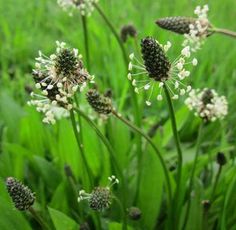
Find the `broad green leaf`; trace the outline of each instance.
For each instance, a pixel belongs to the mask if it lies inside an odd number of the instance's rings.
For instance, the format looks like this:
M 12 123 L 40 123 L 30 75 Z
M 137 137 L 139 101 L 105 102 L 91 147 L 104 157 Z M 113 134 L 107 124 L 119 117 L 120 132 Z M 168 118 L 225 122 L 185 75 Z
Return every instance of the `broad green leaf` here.
M 63 213 L 57 210 L 52 208 L 48 208 L 49 210 L 50 215 L 54 225 L 56 229 L 57 230 L 77 230 L 79 227 L 77 223 L 72 219 Z
M 139 197 L 138 206 L 142 212 L 142 218 L 141 220 L 143 225 L 143 229 L 153 229 L 156 223 L 156 220 L 160 209 L 162 197 L 164 177 L 162 168 L 158 158 L 155 153 L 148 148 L 146 152 L 144 152 L 143 157 L 143 161 L 140 187 L 139 188 Z

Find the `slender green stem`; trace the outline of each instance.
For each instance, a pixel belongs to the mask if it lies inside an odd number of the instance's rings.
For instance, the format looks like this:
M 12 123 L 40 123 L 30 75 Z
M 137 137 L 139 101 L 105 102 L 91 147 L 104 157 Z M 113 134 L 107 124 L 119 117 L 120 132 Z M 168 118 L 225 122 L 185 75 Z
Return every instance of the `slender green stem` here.
M 82 23 L 84 38 L 85 51 L 86 55 L 86 59 L 87 67 L 88 71 L 90 71 L 90 59 L 89 48 L 88 33 L 87 24 L 87 20 L 86 16 L 82 15 L 81 14 Z
M 124 209 L 125 211 L 127 201 L 126 192 L 126 181 L 124 177 L 123 173 L 116 159 L 114 150 L 107 139 L 98 128 L 95 123 L 90 120 L 90 119 L 84 112 L 77 108 L 78 109 L 75 109 L 87 122 L 94 130 L 103 143 L 106 147 L 108 151 L 116 169 L 118 176 L 118 178 L 120 178 L 123 189 L 123 201 Z M 123 229 L 126 229 L 127 227 L 127 222 L 126 215 L 124 216 L 123 225 Z
M 34 209 L 35 208 L 31 207 L 28 209 L 29 211 L 38 223 L 39 223 L 43 230 L 50 230 L 49 226 L 47 224 L 42 218 Z
M 208 30 L 211 32 L 220 33 L 221 34 L 235 38 L 236 38 L 236 32 L 221 28 L 213 28 Z
M 89 186 L 90 188 L 93 187 L 93 176 L 86 159 L 84 149 L 83 143 L 81 142 L 80 135 L 77 128 L 76 123 L 75 117 L 74 115 L 74 111 L 72 111 L 74 110 L 70 111 L 70 116 L 75 137 L 77 142 L 77 144 L 80 150 L 83 163 L 83 164 L 85 167 L 86 171 L 88 175 L 89 182 Z
M 214 197 L 218 183 L 222 170 L 222 165 L 220 165 L 217 173 L 215 181 L 213 187 L 211 197 L 210 199 L 211 203 L 212 204 L 214 200 Z
M 122 229 L 123 230 L 127 230 L 127 221 L 126 212 L 125 211 L 127 210 L 124 209 L 120 200 L 118 197 L 114 196 L 115 201 L 116 201 L 120 208 L 123 219 L 125 222 L 124 224 L 123 222 Z
M 128 56 L 127 56 L 125 48 L 122 42 L 120 37 L 115 28 L 108 18 L 103 11 L 99 6 L 98 4 L 94 3 L 93 3 L 95 8 L 96 8 L 98 12 L 106 23 L 110 29 L 117 41 L 119 45 L 122 52 L 123 58 L 126 66 L 128 66 Z
M 113 115 L 128 126 L 133 130 L 141 135 L 141 136 L 147 140 L 147 141 L 151 146 L 154 150 L 158 157 L 162 166 L 166 180 L 167 185 L 167 189 L 169 202 L 171 202 L 171 198 L 172 196 L 171 191 L 171 187 L 170 180 L 167 167 L 166 166 L 165 162 L 161 154 L 158 149 L 149 136 L 145 134 L 142 130 L 134 125 L 124 118 L 119 114 L 117 112 L 113 111 Z
M 172 213 L 173 217 L 173 227 L 174 229 L 178 228 L 179 218 L 178 214 L 179 212 L 180 193 L 181 185 L 182 164 L 182 162 L 183 160 L 181 147 L 180 145 L 179 134 L 178 134 L 176 121 L 175 114 L 172 102 L 168 88 L 165 83 L 164 85 L 164 89 L 168 105 L 169 110 L 169 114 L 171 121 L 172 127 L 172 131 L 173 133 L 176 146 L 178 155 L 178 162 L 176 184 L 177 184 L 174 198 L 173 211 Z
M 183 227 L 182 229 L 185 229 L 188 219 L 190 209 L 191 205 L 191 193 L 193 185 L 194 177 L 197 164 L 199 153 L 200 151 L 200 147 L 202 135 L 202 131 L 204 124 L 203 122 L 202 122 L 199 127 L 197 140 L 195 156 L 194 160 L 190 177 L 189 183 L 189 187 L 187 193 L 187 207 L 184 220 Z

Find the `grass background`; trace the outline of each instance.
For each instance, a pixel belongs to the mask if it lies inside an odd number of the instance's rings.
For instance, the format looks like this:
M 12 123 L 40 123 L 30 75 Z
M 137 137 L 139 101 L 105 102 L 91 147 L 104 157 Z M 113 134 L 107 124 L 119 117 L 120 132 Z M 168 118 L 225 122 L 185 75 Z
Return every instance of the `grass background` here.
M 31 229 L 27 221 L 28 217 L 14 210 L 4 187 L 4 179 L 8 176 L 14 176 L 26 182 L 37 194 L 37 209 L 46 215 L 43 209 L 47 206 L 65 213 L 71 217 L 76 218 L 76 214 L 71 211 L 72 207 L 76 205 L 76 201 L 71 201 L 68 195 L 70 191 L 64 171 L 64 166 L 69 164 L 77 179 L 83 178 L 78 151 L 69 121 L 65 119 L 60 120 L 55 126 L 49 126 L 41 123 L 41 115 L 25 104 L 30 97 L 24 88 L 34 86 L 31 73 L 38 50 L 42 50 L 46 55 L 54 52 L 56 40 L 64 41 L 72 47 L 78 48 L 81 53 L 85 54 L 80 16 L 75 14 L 72 18 L 58 7 L 56 0 L 0 0 L 0 142 L 0 187 L 1 197 L 0 228 L 5 230 L 20 229 Z M 173 60 L 181 49 L 182 37 L 160 29 L 154 23 L 156 19 L 161 17 L 182 15 L 191 16 L 196 5 L 208 3 L 210 8 L 209 19 L 214 25 L 236 31 L 235 16 L 236 1 L 232 0 L 221 1 L 221 0 L 204 1 L 174 0 L 100 0 L 100 4 L 118 31 L 125 24 L 131 23 L 137 28 L 139 40 L 148 35 L 155 36 L 162 44 L 168 40 L 172 42 L 172 48 L 168 56 Z M 196 54 L 200 65 L 192 70 L 191 79 L 193 87 L 202 88 L 207 87 L 216 89 L 221 94 L 226 95 L 229 102 L 229 114 L 224 122 L 217 122 L 210 126 L 205 135 L 209 142 L 213 141 L 213 144 L 205 143 L 206 149 L 210 148 L 213 155 L 218 150 L 231 149 L 235 144 L 236 99 L 235 95 L 236 77 L 236 44 L 234 39 L 218 35 L 214 35 L 208 38 L 202 50 Z M 96 82 L 101 90 L 108 88 L 112 89 L 115 104 L 119 105 L 122 91 L 126 80 L 126 69 L 123 64 L 122 56 L 116 41 L 98 14 L 94 12 L 88 20 L 89 39 L 91 58 L 91 68 L 90 72 L 96 75 Z M 152 229 L 161 206 L 163 175 L 157 159 L 151 150 L 146 150 L 151 153 L 145 155 L 138 205 L 145 211 L 141 225 L 148 229 Z M 130 194 L 129 201 L 132 205 L 132 195 L 135 189 L 135 145 L 130 132 L 127 128 L 112 118 L 105 124 L 100 125 L 101 130 L 108 132 L 110 141 L 116 150 L 117 157 L 130 182 Z M 166 103 L 157 103 L 151 108 L 143 107 L 142 98 L 138 98 L 143 111 L 143 129 L 148 131 L 151 125 L 157 122 L 161 122 L 164 133 L 158 132 L 154 139 L 165 151 L 167 160 L 176 154 L 172 144 L 172 136 L 169 122 L 165 122 L 167 115 Z M 106 151 L 92 130 L 84 123 L 84 133 L 85 147 L 89 164 L 97 178 L 97 183 L 106 185 L 106 179 L 111 173 L 109 158 Z M 175 103 L 177 114 L 178 125 L 181 132 L 181 139 L 184 144 L 186 164 L 191 161 L 196 135 L 196 126 L 199 122 L 186 110 L 182 100 Z M 121 112 L 133 119 L 131 105 L 127 103 Z M 134 42 L 130 38 L 126 44 L 127 49 L 131 52 L 135 51 Z M 89 109 L 85 102 L 81 98 L 81 107 L 91 116 L 95 116 Z M 110 224 L 109 229 L 117 229 L 114 218 L 114 222 Z M 209 159 L 203 156 L 203 163 Z M 126 100 L 131 96 L 128 92 Z

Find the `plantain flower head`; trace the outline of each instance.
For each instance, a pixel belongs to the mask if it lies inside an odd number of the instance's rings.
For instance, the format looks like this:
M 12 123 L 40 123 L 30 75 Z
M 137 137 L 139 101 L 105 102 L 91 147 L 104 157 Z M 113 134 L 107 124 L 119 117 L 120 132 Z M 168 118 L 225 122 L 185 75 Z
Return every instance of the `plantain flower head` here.
M 39 93 L 32 92 L 31 95 L 33 99 L 27 103 L 30 105 L 35 105 L 38 112 L 43 112 L 45 116 L 42 122 L 55 124 L 57 114 L 64 114 L 73 108 L 73 98 L 72 98 L 77 91 L 82 91 L 86 87 L 87 83 L 93 81 L 93 76 L 90 76 L 86 69 L 84 67 L 82 60 L 82 56 L 79 54 L 77 49 L 71 49 L 66 46 L 66 43 L 57 41 L 56 43 L 57 45 L 56 52 L 48 57 L 39 50 L 39 56 L 40 57 L 36 58 L 35 68 L 33 71 L 33 77 L 35 81 L 35 86 Z
M 90 208 L 96 211 L 102 211 L 110 207 L 110 206 L 112 202 L 112 195 L 111 188 L 114 184 L 118 184 L 119 182 L 119 180 L 114 176 L 110 176 L 112 177 L 108 177 L 109 182 L 110 182 L 108 186 L 104 187 L 95 187 L 91 193 L 87 193 L 83 190 L 80 191 L 79 194 L 78 202 L 80 202 L 83 200 L 87 200 Z
M 149 106 L 152 104 L 151 100 L 154 93 L 157 100 L 159 101 L 163 99 L 162 92 L 164 85 L 168 88 L 171 93 L 173 99 L 178 99 L 182 95 L 191 90 L 191 86 L 183 84 L 183 80 L 189 77 L 190 71 L 186 69 L 186 65 L 197 65 L 197 58 L 191 58 L 191 52 L 189 46 L 184 47 L 181 51 L 181 53 L 172 63 L 166 55 L 172 44 L 168 41 L 166 45 L 162 45 L 152 37 L 147 37 L 141 40 L 141 50 L 143 62 L 139 61 L 132 53 L 130 56 L 128 79 L 132 82 L 135 92 L 139 94 L 142 91 L 150 91 L 149 96 L 145 103 Z
M 190 110 L 193 110 L 195 115 L 198 116 L 207 122 L 210 121 L 214 121 L 218 119 L 222 119 L 227 115 L 228 111 L 228 104 L 226 99 L 225 96 L 219 96 L 215 90 L 206 88 L 202 90 L 198 89 L 194 90 L 194 89 L 189 93 L 189 97 L 184 101 Z
M 83 16 L 90 16 L 94 9 L 94 5 L 93 4 L 98 2 L 98 0 L 58 0 L 58 5 L 64 9 L 62 10 L 68 11 L 70 15 L 72 15 L 74 10 L 75 11 L 78 10 L 81 14 Z

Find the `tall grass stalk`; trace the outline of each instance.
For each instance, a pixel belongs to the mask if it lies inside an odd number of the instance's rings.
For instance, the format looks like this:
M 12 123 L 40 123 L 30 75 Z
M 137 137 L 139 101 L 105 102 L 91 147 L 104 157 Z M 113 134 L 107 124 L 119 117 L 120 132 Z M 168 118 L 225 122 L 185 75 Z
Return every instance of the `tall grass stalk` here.
M 175 142 L 177 150 L 178 158 L 177 176 L 176 179 L 176 188 L 173 201 L 172 216 L 173 219 L 172 222 L 173 229 L 178 229 L 179 222 L 179 218 L 178 214 L 180 213 L 180 196 L 181 184 L 182 166 L 183 160 L 181 147 L 180 144 L 179 134 L 178 133 L 176 121 L 174 109 L 170 95 L 168 87 L 164 83 L 164 90 L 166 97 L 169 110 L 169 115 L 171 120 L 172 130 L 174 137 Z
M 197 140 L 196 147 L 195 157 L 194 160 L 190 177 L 189 182 L 189 187 L 187 191 L 187 207 L 184 219 L 183 225 L 183 229 L 185 229 L 187 224 L 190 210 L 191 204 L 191 193 L 193 186 L 195 172 L 199 155 L 200 149 L 201 140 L 202 136 L 202 132 L 204 124 L 202 121 L 199 127 Z

